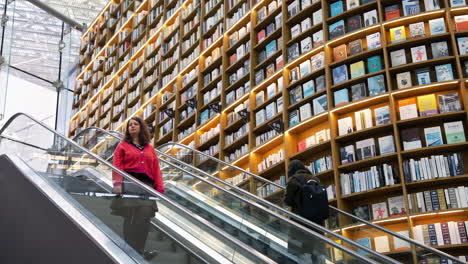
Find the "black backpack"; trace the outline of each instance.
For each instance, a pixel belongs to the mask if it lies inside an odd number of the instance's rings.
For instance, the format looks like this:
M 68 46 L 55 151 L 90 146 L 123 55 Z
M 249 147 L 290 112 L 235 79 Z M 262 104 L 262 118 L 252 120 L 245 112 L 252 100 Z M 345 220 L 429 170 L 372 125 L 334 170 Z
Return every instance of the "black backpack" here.
M 293 176 L 300 184 L 301 187 L 302 197 L 301 196 L 302 201 L 301 205 L 297 208 L 300 215 L 303 217 L 316 223 L 321 223 L 329 217 L 329 209 L 327 192 L 325 187 L 317 181 L 313 179 L 306 181 L 303 177 L 299 176 Z

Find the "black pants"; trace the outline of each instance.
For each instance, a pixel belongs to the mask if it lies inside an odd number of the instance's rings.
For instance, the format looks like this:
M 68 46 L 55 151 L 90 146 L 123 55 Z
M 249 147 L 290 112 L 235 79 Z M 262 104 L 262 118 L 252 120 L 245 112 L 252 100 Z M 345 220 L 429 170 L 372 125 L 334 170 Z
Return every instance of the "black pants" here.
M 145 246 L 149 231 L 151 218 L 154 217 L 155 211 L 154 201 L 134 199 L 125 199 L 123 204 L 119 210 L 119 215 L 124 216 L 123 232 L 125 241 L 133 248 L 141 254 L 145 251 Z M 153 186 L 153 181 L 145 174 L 127 172 L 131 175 L 148 185 Z M 124 183 L 123 188 L 123 193 L 126 194 L 143 194 L 138 192 L 138 188 Z

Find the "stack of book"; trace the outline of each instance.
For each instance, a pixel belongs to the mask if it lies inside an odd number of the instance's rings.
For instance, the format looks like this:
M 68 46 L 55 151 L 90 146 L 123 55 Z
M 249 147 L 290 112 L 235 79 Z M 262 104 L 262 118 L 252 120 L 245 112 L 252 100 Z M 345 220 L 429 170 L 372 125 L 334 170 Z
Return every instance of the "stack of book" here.
M 409 159 L 403 161 L 403 166 L 405 181 L 408 182 L 440 178 L 460 175 L 464 175 L 464 168 L 463 157 L 462 153 L 458 152 L 453 154 L 443 155 L 432 155 L 428 157 L 424 157 L 417 159 Z
M 394 166 L 386 164 L 382 164 L 382 165 L 370 167 L 368 170 L 362 171 L 356 171 L 352 173 L 341 173 L 340 176 L 341 187 L 342 191 L 342 195 L 347 195 L 352 193 L 356 193 L 378 188 L 380 187 L 389 186 L 400 183 L 398 173 Z

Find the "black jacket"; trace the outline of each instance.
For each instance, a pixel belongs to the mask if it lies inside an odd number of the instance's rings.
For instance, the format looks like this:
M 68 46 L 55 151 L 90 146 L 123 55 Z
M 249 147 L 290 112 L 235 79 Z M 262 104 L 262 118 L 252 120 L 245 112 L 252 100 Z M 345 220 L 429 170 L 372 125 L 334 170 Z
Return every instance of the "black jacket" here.
M 293 177 L 301 177 L 307 181 L 312 179 L 318 182 L 320 182 L 318 178 L 314 176 L 306 169 L 300 169 L 295 172 L 294 175 L 289 178 L 286 188 L 284 200 L 285 204 L 292 207 L 292 212 L 298 214 L 298 208 L 301 206 L 302 202 L 301 184 Z

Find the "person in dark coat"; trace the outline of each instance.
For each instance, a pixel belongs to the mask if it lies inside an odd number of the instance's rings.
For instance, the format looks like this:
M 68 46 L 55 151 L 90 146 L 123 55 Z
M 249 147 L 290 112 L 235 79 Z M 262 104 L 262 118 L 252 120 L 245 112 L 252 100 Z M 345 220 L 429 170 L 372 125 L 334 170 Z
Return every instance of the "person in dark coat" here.
M 304 257 L 301 261 L 301 263 L 311 263 L 315 264 L 326 263 L 322 260 L 327 257 L 325 257 L 326 252 L 325 247 L 325 243 L 318 239 L 310 240 L 305 241 L 305 238 L 310 236 L 303 234 L 305 233 L 297 228 L 293 228 L 290 232 L 290 237 L 288 243 L 288 250 L 295 254 L 299 253 L 303 253 Z M 298 210 L 302 205 L 302 194 L 301 183 L 294 177 L 301 177 L 307 181 L 311 180 L 320 181 L 317 177 L 313 176 L 311 172 L 305 166 L 301 160 L 292 160 L 288 167 L 288 177 L 289 179 L 286 188 L 284 199 L 285 204 L 291 207 L 293 213 L 300 215 Z M 320 234 L 323 233 L 299 222 L 298 223 Z M 323 226 L 324 222 L 315 222 L 315 223 Z M 310 258 L 306 256 L 310 254 Z

